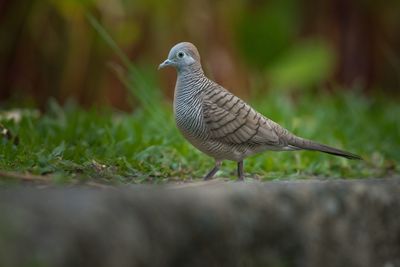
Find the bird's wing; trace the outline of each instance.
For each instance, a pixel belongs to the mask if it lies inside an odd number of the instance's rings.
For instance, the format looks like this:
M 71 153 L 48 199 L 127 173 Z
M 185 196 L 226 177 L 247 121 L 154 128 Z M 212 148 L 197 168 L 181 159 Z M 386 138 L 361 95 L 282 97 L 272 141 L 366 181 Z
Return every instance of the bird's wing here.
M 287 147 L 287 138 L 290 133 L 285 129 L 257 112 L 242 100 L 221 87 L 217 87 L 204 93 L 203 110 L 204 120 L 209 132 L 211 138 L 223 143 L 232 144 L 265 145 L 269 145 L 275 147 Z

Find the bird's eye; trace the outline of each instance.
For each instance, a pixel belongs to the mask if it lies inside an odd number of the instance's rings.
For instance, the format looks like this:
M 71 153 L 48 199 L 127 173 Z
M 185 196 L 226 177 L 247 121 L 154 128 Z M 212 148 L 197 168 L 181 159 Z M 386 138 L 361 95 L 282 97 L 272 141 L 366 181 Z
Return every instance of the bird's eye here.
M 177 56 L 179 57 L 177 58 L 183 58 L 184 57 L 184 53 L 182 52 L 178 52 Z

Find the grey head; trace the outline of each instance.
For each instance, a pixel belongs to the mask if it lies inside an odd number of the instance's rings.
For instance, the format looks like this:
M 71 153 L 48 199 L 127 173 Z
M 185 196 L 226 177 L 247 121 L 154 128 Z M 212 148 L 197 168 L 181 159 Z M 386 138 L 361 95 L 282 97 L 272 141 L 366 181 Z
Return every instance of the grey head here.
M 198 68 L 199 67 L 201 68 L 200 60 L 200 56 L 198 51 L 196 47 L 192 43 L 186 42 L 181 42 L 172 47 L 169 53 L 168 57 L 164 62 L 159 65 L 159 69 L 169 66 L 176 68 L 178 72 L 184 71 L 184 70 L 193 68 L 194 67 Z

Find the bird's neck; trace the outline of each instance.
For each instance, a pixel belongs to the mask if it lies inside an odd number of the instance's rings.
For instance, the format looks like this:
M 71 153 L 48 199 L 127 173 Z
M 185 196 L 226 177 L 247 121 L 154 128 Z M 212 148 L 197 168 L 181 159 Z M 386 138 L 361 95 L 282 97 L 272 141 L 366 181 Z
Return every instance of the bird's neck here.
M 192 79 L 200 78 L 204 76 L 204 73 L 201 65 L 197 63 L 194 64 L 180 68 L 177 69 L 178 76 L 178 80 L 181 76 L 181 78 L 188 78 L 188 77 Z
M 182 95 L 192 96 L 197 95 L 202 90 L 202 86 L 207 79 L 204 73 L 200 64 L 193 64 L 182 69 L 178 69 L 177 81 L 175 90 L 175 96 L 184 94 Z

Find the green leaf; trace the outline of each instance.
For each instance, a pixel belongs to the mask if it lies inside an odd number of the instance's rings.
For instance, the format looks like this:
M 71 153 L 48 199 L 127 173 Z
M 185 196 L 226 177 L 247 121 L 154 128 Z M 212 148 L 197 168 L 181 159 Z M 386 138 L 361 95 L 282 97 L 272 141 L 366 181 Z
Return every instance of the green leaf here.
M 280 90 L 283 89 L 308 89 L 312 86 L 317 85 L 331 75 L 334 67 L 334 58 L 333 53 L 326 43 L 315 41 L 306 41 L 297 45 L 291 49 L 274 64 L 267 68 L 266 74 L 270 81 L 272 88 Z

